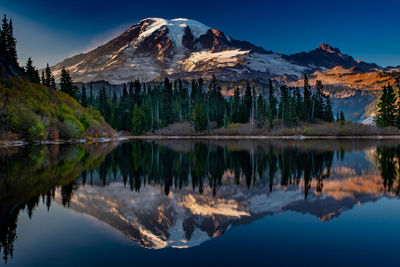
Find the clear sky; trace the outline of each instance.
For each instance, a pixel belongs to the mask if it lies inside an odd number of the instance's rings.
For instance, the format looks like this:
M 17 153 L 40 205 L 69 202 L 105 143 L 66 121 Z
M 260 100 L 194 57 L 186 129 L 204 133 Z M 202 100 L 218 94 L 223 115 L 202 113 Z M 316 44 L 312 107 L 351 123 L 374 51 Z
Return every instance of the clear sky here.
M 390 0 L 373 1 L 369 0 L 360 1 L 356 0 L 311 0 L 297 1 L 281 0 L 277 1 L 247 0 L 238 1 L 202 0 L 191 1 L 155 0 L 67 0 L 63 1 L 27 0 L 0 0 L 0 14 L 5 13 L 14 20 L 17 43 L 21 65 L 31 55 L 37 66 L 42 67 L 48 62 L 52 65 L 69 56 L 86 51 L 99 45 L 117 35 L 141 19 L 148 17 L 160 17 L 168 19 L 182 17 L 197 20 L 209 26 L 220 30 L 236 39 L 249 41 L 266 49 L 288 54 L 315 49 L 321 43 L 327 43 L 354 57 L 369 62 L 374 62 L 382 66 L 400 65 L 400 1 Z

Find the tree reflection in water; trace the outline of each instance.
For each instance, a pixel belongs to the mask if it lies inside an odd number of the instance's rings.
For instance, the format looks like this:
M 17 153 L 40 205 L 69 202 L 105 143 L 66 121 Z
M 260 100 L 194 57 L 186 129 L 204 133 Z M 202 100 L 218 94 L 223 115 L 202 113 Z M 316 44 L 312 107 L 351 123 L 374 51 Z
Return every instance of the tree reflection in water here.
M 140 192 L 141 188 L 148 184 L 161 186 L 166 195 L 170 194 L 171 189 L 180 189 L 188 186 L 202 194 L 207 186 L 211 188 L 212 195 L 215 197 L 220 187 L 227 183 L 245 187 L 262 186 L 271 192 L 277 185 L 281 188 L 297 186 L 302 188 L 306 200 L 314 180 L 316 193 L 323 191 L 325 181 L 330 178 L 333 162 L 344 161 L 346 152 L 359 151 L 370 149 L 375 151 L 377 166 L 380 172 L 385 189 L 399 195 L 400 190 L 399 173 L 400 146 L 391 146 L 386 144 L 343 142 L 334 143 L 325 141 L 317 142 L 298 142 L 292 141 L 278 142 L 225 141 L 221 142 L 211 141 L 148 141 L 131 141 L 117 145 L 112 144 L 77 146 L 68 145 L 37 146 L 26 148 L 0 149 L 0 251 L 5 262 L 13 255 L 18 216 L 21 210 L 26 210 L 30 218 L 41 199 L 49 211 L 57 191 L 60 195 L 62 205 L 69 206 L 72 196 L 78 188 L 87 184 L 101 186 L 106 186 L 114 182 L 120 182 L 133 191 Z

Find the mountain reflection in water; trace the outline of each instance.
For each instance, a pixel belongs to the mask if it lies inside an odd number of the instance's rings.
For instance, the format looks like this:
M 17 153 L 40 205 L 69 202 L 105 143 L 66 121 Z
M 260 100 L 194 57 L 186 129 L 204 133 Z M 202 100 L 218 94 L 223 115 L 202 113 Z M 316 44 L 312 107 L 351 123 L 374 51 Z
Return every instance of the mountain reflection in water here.
M 188 141 L 132 141 L 120 144 L 74 145 L 58 145 L 0 149 L 0 251 L 5 261 L 13 257 L 14 243 L 17 238 L 18 216 L 24 210 L 31 217 L 39 203 L 44 203 L 50 212 L 53 200 L 71 209 L 98 219 L 118 230 L 145 248 L 159 249 L 167 247 L 185 248 L 195 246 L 220 235 L 232 227 L 250 223 L 267 215 L 289 211 L 293 211 L 318 217 L 322 221 L 328 221 L 338 216 L 344 211 L 366 202 L 374 201 L 384 196 L 390 198 L 396 197 L 400 194 L 399 171 L 400 147 L 397 142 L 346 141 Z

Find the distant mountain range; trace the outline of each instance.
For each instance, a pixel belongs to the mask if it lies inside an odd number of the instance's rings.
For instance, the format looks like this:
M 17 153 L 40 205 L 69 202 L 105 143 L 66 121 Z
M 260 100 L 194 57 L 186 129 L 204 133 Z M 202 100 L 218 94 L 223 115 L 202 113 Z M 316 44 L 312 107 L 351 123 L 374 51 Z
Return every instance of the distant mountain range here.
M 338 49 L 326 44 L 322 44 L 314 50 L 290 55 L 276 53 L 254 45 L 249 42 L 236 40 L 220 31 L 209 27 L 197 21 L 181 18 L 169 20 L 160 18 L 148 18 L 142 20 L 128 29 L 119 36 L 91 51 L 74 56 L 63 61 L 52 67 L 54 73 L 57 78 L 63 67 L 69 69 L 73 79 L 78 82 L 86 82 L 103 80 L 113 84 L 118 84 L 138 79 L 144 82 L 157 81 L 164 77 L 189 79 L 202 77 L 207 79 L 215 74 L 219 80 L 230 82 L 245 79 L 254 79 L 264 82 L 271 77 L 281 84 L 300 86 L 303 74 L 309 74 L 312 82 L 320 78 L 326 86 L 326 90 L 335 98 L 341 99 L 356 95 L 368 95 L 367 101 L 354 112 L 350 109 L 347 113 L 354 121 L 374 114 L 365 110 L 382 86 L 388 82 L 394 83 L 394 78 L 399 76 L 400 67 L 393 67 L 383 68 L 374 63 L 366 63 L 344 54 Z

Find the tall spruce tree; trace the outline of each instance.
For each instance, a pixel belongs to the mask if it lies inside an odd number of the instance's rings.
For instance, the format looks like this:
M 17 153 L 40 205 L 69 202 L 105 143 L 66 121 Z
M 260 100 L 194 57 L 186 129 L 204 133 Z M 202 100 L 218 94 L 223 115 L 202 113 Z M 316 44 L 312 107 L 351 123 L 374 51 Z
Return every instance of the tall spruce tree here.
M 76 98 L 77 98 L 77 88 L 73 83 L 72 79 L 68 71 L 63 67 L 61 72 L 60 79 L 60 90 L 65 93 L 69 94 L 71 97 Z M 51 72 L 49 72 L 50 74 L 48 75 L 46 75 L 46 79 L 46 80 L 49 79 L 51 80 L 52 75 L 51 74 Z M 51 83 L 53 82 L 50 82 L 49 86 L 51 86 Z M 46 69 L 46 74 L 47 72 L 47 67 Z M 51 77 L 49 78 L 47 78 L 47 77 Z
M 246 112 L 245 116 L 246 120 L 245 122 L 249 122 L 252 110 L 253 99 L 252 94 L 252 93 L 249 82 L 247 82 L 245 91 L 244 96 L 245 112 Z
M 165 127 L 174 122 L 173 107 L 173 99 L 172 84 L 167 77 L 166 79 L 165 77 L 162 95 L 162 99 L 161 112 L 160 117 L 162 125 L 163 126 Z
M 305 73 L 304 78 L 304 83 L 303 87 L 304 93 L 303 91 L 304 99 L 304 104 L 305 110 L 303 120 L 307 122 L 311 122 L 312 112 L 313 112 L 312 107 L 313 109 L 312 101 L 311 97 L 312 97 L 311 93 L 311 89 L 309 84 L 307 75 Z
M 240 92 L 239 87 L 236 87 L 234 91 L 234 94 L 232 99 L 231 118 L 232 122 L 236 123 L 239 122 L 240 114 L 239 115 L 240 97 Z
M 208 121 L 206 109 L 203 102 L 197 102 L 194 109 L 193 116 L 193 125 L 196 132 L 203 131 L 207 129 L 208 125 Z
M 45 70 L 45 74 L 43 84 L 48 87 L 55 87 L 55 84 L 53 84 L 53 80 L 54 78 L 51 72 L 51 70 L 48 63 L 47 64 Z
M 86 91 L 84 84 L 83 83 L 81 90 L 81 104 L 83 107 L 87 107 L 88 105 L 88 103 Z
M 325 106 L 323 88 L 322 82 L 321 80 L 317 80 L 316 83 L 316 87 L 315 85 L 316 91 L 314 96 L 313 111 L 313 118 L 323 120 L 324 118 Z
M 273 126 L 273 122 L 277 115 L 277 99 L 275 98 L 273 86 L 272 81 L 273 80 L 269 79 L 269 90 L 268 95 L 269 95 L 268 99 L 269 103 L 268 108 L 268 113 L 269 127 L 272 128 Z
M 16 45 L 16 40 L 14 36 L 13 28 L 13 24 L 11 19 L 10 18 L 9 23 L 7 29 L 7 36 L 6 34 L 7 40 L 6 39 L 7 45 L 7 56 L 13 66 L 18 66 L 17 54 Z
M 27 75 L 29 80 L 32 82 L 36 83 L 40 82 L 40 80 L 38 76 L 38 72 L 37 71 L 33 65 L 33 63 L 31 57 L 29 57 L 25 67 L 25 71 Z
M 396 109 L 395 104 L 397 100 L 397 98 L 394 91 L 392 86 L 389 83 L 388 86 L 384 86 L 382 94 L 379 100 L 378 107 L 377 121 L 376 122 L 378 126 L 385 127 L 392 126 L 396 126 Z
M 7 43 L 8 25 L 8 20 L 6 15 L 4 14 L 2 21 L 2 23 L 0 33 L 0 57 L 2 57 L 7 59 L 8 58 Z

